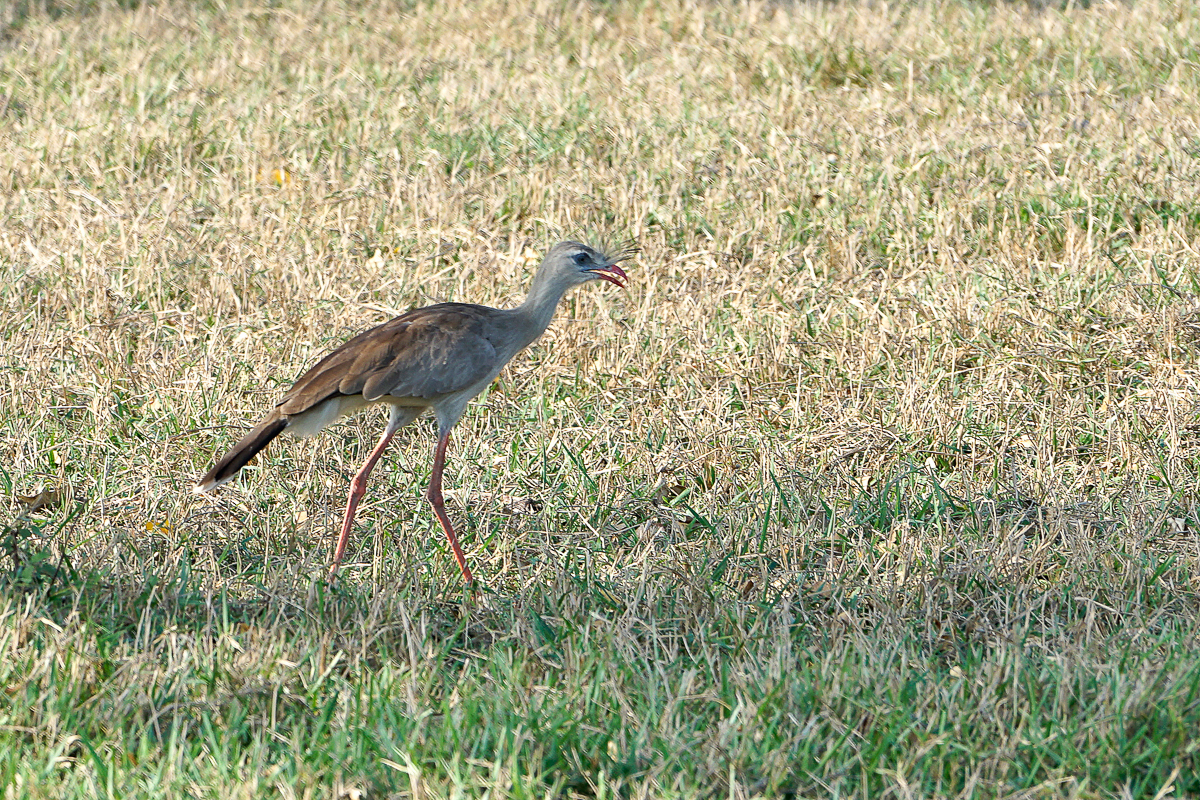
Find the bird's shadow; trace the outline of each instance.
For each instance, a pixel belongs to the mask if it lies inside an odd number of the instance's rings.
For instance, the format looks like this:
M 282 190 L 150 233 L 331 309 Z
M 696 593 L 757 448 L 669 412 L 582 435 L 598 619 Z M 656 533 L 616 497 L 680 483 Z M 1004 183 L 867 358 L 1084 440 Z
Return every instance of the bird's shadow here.
M 0 605 L 23 609 L 68 630 L 83 624 L 108 647 L 138 648 L 170 631 L 205 639 L 268 630 L 282 639 L 322 642 L 323 646 L 355 652 L 370 662 L 387 660 L 401 647 L 404 651 L 439 652 L 452 661 L 480 653 L 490 647 L 503 625 L 508 603 L 503 597 L 453 581 L 443 584 L 417 574 L 377 583 L 348 577 L 328 578 L 324 566 L 310 564 L 280 570 L 261 563 L 237 573 L 213 572 L 211 560 L 188 555 L 169 563 L 146 559 L 135 571 L 97 563 L 86 554 L 74 555 L 63 544 L 70 515 L 52 523 L 19 516 L 0 530 Z

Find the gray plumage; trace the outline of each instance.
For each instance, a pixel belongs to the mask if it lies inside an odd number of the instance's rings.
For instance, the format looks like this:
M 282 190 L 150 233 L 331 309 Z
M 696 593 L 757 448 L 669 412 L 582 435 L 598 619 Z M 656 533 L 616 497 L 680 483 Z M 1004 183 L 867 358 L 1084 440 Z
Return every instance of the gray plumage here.
M 515 309 L 498 309 L 474 304 L 446 303 L 416 309 L 353 337 L 303 374 L 267 415 L 196 484 L 196 492 L 206 492 L 233 478 L 258 452 L 283 431 L 309 437 L 336 420 L 370 405 L 385 404 L 392 408 L 387 430 L 353 482 L 332 571 L 336 572 L 366 477 L 395 432 L 429 408 L 438 420 L 439 438 L 428 498 L 444 528 L 467 581 L 473 580 L 441 504 L 440 479 L 449 431 L 459 420 L 467 404 L 497 376 L 506 363 L 546 331 L 561 297 L 570 287 L 601 278 L 622 287 L 627 276 L 617 264 L 630 250 L 608 253 L 573 240 L 558 244 L 545 257 L 535 275 L 527 299 Z

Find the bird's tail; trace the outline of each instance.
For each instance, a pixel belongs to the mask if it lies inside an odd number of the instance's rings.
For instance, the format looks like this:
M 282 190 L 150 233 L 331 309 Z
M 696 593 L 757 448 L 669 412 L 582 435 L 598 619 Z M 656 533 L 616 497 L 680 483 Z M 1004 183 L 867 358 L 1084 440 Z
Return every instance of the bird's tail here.
M 194 487 L 195 493 L 205 493 L 230 480 L 260 451 L 289 425 L 285 417 L 273 414 L 260 423 L 248 434 L 230 449 Z

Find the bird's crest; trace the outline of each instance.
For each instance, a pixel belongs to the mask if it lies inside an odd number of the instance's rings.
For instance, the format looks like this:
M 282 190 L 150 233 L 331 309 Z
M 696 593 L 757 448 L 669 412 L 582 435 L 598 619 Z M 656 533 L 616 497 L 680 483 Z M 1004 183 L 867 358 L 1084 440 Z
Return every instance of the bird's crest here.
M 615 264 L 628 259 L 641 250 L 634 239 L 626 237 L 622 237 L 612 233 L 603 233 L 591 232 L 581 241 L 601 254 L 607 262 Z

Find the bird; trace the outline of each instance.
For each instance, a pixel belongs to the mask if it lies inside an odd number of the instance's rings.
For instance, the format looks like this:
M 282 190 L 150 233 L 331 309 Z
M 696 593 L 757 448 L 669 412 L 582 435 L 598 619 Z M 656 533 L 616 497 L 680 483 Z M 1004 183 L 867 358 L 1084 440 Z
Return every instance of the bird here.
M 437 421 L 437 435 L 431 476 L 425 495 L 444 532 L 466 585 L 475 581 L 443 503 L 442 480 L 450 434 L 469 402 L 494 380 L 506 364 L 545 332 L 565 292 L 574 287 L 600 278 L 625 290 L 629 277 L 618 264 L 637 251 L 632 245 L 593 245 L 564 240 L 550 249 L 536 270 L 525 300 L 515 308 L 501 309 L 452 301 L 414 309 L 352 337 L 305 372 L 250 432 L 239 441 L 193 486 L 196 493 L 207 493 L 234 478 L 251 459 L 282 433 L 308 438 L 338 420 L 372 406 L 385 405 L 391 410 L 381 438 L 351 481 L 343 522 L 329 572 L 330 580 L 336 576 L 348 542 L 357 507 L 366 490 L 369 475 L 397 431 L 429 409 Z

